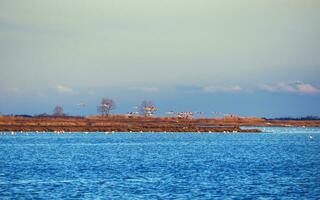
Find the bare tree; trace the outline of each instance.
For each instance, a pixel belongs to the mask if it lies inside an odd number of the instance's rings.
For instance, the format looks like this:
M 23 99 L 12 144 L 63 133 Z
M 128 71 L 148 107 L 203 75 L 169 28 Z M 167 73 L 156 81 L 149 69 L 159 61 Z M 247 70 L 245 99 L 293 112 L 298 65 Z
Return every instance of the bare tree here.
M 116 105 L 114 101 L 111 99 L 105 98 L 104 97 L 101 101 L 100 105 L 97 107 L 98 111 L 99 112 L 103 115 L 107 116 L 109 115 L 111 110 L 115 109 Z
M 159 108 L 155 107 L 154 103 L 151 101 L 144 100 L 144 102 L 143 100 L 139 108 L 139 112 L 141 115 L 148 116 L 153 116 L 158 109 Z
M 57 117 L 61 116 L 65 116 L 63 109 L 61 106 L 56 106 L 53 111 L 53 116 L 57 116 Z

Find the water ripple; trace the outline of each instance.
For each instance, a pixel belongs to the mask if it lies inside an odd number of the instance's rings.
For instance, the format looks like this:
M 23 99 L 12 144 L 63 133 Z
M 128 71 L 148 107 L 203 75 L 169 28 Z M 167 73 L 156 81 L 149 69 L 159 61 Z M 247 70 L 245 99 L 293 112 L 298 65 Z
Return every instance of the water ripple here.
M 6 199 L 139 199 L 282 199 L 316 199 L 320 197 L 320 130 L 315 128 L 308 129 L 295 128 L 289 129 L 273 128 L 267 127 L 266 133 L 256 134 L 156 134 L 149 133 L 139 134 L 126 133 L 106 135 L 101 133 L 87 134 L 78 133 L 57 135 L 52 133 L 38 134 L 33 133 L 23 134 L 0 134 L 0 197 Z

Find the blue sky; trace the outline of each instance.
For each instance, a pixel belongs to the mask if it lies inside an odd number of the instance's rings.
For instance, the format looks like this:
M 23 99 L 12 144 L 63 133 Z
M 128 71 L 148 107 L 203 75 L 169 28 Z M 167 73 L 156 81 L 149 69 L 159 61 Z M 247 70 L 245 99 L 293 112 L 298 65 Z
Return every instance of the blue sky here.
M 0 1 L 0 112 L 6 114 L 22 114 L 51 113 L 55 105 L 62 105 L 68 114 L 95 114 L 97 105 L 102 97 L 113 98 L 117 104 L 116 113 L 125 113 L 130 111 L 144 99 L 152 100 L 160 108 L 159 115 L 169 110 L 186 111 L 204 111 L 209 117 L 213 111 L 224 113 L 233 113 L 244 116 L 264 116 L 268 117 L 314 115 L 320 115 L 320 55 L 320 13 L 320 4 L 318 0 L 260 0 L 223 0 L 164 0 L 160 1 L 140 0 L 135 1 L 125 0 L 120 1 L 86 0 L 73 1 L 69 0 L 45 1 L 40 0 L 20 1 Z M 87 106 L 83 108 L 76 105 L 83 101 Z

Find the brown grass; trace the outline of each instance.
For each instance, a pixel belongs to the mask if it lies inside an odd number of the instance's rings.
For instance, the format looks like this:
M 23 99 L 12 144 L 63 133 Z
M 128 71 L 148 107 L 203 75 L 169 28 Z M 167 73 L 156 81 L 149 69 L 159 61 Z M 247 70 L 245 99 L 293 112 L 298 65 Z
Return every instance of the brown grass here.
M 320 121 L 294 121 L 272 120 L 267 120 L 259 118 L 244 118 L 236 117 L 214 118 L 190 119 L 184 119 L 172 117 L 146 117 L 136 116 L 130 117 L 122 115 L 116 115 L 107 117 L 95 116 L 90 116 L 81 118 L 77 117 L 22 117 L 0 116 L 0 131 L 80 131 L 78 132 L 85 131 L 91 132 L 100 131 L 137 132 L 141 131 L 146 132 L 208 132 L 221 132 L 225 131 L 230 132 L 236 131 L 237 132 L 256 132 L 260 130 L 246 130 L 240 129 L 240 126 L 320 126 Z

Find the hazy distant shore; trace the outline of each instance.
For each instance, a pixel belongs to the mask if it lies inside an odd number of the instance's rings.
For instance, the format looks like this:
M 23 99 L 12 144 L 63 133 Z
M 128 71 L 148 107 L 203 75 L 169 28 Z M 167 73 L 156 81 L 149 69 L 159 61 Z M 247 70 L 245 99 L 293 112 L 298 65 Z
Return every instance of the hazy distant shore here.
M 244 129 L 239 127 L 244 126 L 254 126 L 258 127 L 267 126 L 282 126 L 286 127 L 293 126 L 304 126 L 308 127 L 315 126 L 320 126 L 320 120 L 305 121 L 283 120 L 270 120 L 258 118 L 242 118 L 238 117 L 190 119 L 171 117 L 141 117 L 137 116 L 131 117 L 119 115 L 114 116 L 102 117 L 101 116 L 79 117 L 24 117 L 2 116 L 0 118 L 0 131 L 60 131 L 83 132 L 95 132 L 99 131 L 104 132 L 108 131 L 123 132 L 260 132 L 260 129 Z

